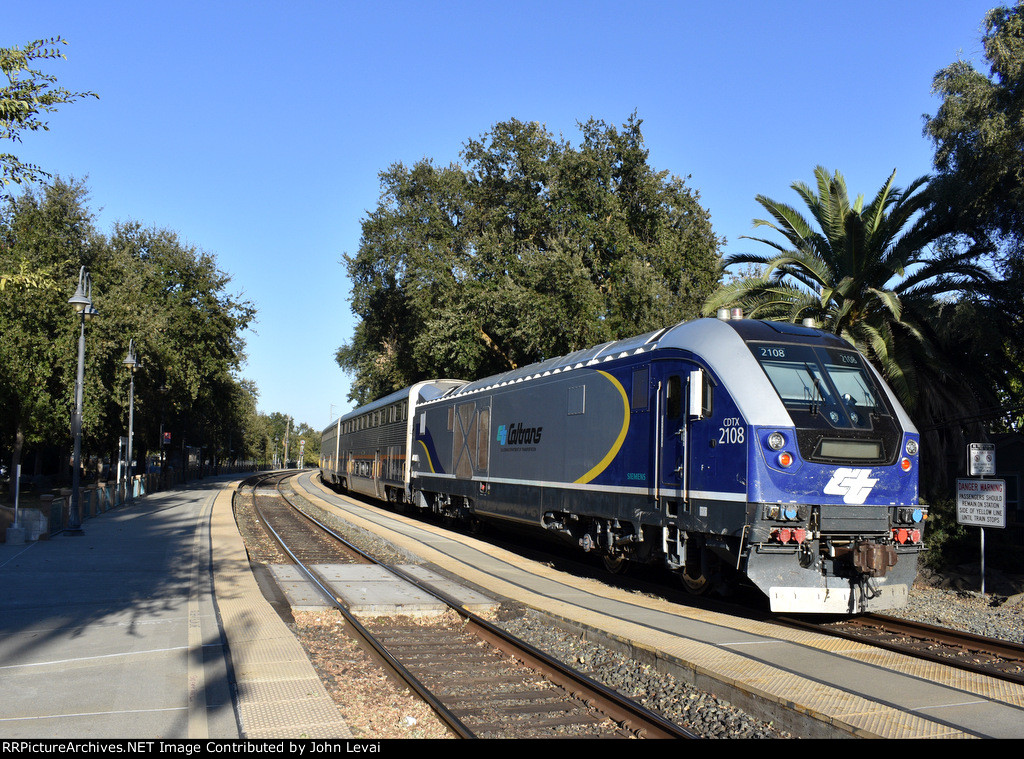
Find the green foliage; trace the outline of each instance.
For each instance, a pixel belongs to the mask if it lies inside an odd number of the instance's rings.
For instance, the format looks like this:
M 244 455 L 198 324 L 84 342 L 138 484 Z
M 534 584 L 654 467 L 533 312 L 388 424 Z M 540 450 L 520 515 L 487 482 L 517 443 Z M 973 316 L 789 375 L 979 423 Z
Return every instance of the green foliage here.
M 966 528 L 957 523 L 956 500 L 943 499 L 930 504 L 925 537 L 927 549 L 920 559 L 924 565 L 936 569 L 959 563 L 969 554 L 969 543 L 971 536 Z
M 252 440 L 246 444 L 249 450 L 255 452 L 254 458 L 258 461 L 270 465 L 276 456 L 279 463 L 283 461 L 286 439 L 288 443 L 288 460 L 299 461 L 300 452 L 304 454 L 304 459 L 299 463 L 300 467 L 314 467 L 318 465 L 321 441 L 321 430 L 315 430 L 305 423 L 297 423 L 290 417 L 279 412 L 274 412 L 267 414 L 258 414 L 248 429 Z
M 438 167 L 426 159 L 409 168 L 398 163 L 381 173 L 382 194 L 378 207 L 363 220 L 359 252 L 344 258 L 353 287 L 351 307 L 360 320 L 352 341 L 338 350 L 337 362 L 354 376 L 351 398 L 362 403 L 426 377 L 476 378 L 613 339 L 634 335 L 694 316 L 720 276 L 719 240 L 713 233 L 708 215 L 684 181 L 649 167 L 638 118 L 634 116 L 618 130 L 594 119 L 581 126 L 584 141 L 577 147 L 555 137 L 538 124 L 512 120 L 496 124 L 488 134 L 467 142 L 462 154 L 467 166 Z
M 1020 115 L 1024 112 L 1024 3 L 1018 2 L 1011 7 L 998 7 L 987 14 L 982 42 L 990 70 L 987 76 L 967 62 L 958 61 L 939 71 L 933 79 L 933 92 L 943 100 L 938 112 L 926 121 L 925 132 L 934 142 L 936 149 L 934 164 L 939 173 L 936 182 L 940 213 L 951 220 L 957 231 L 992 251 L 1002 242 L 1018 250 L 1024 235 L 1024 122 Z
M 945 345 L 941 353 L 952 356 L 950 374 L 972 377 L 970 394 L 957 390 L 956 383 L 948 382 L 944 393 L 930 399 L 937 433 L 948 439 L 954 450 L 966 444 L 961 433 L 973 423 L 972 440 L 980 440 L 983 428 L 1006 431 L 1020 429 L 1024 380 L 1024 300 L 1020 296 L 1024 283 L 1024 115 L 1024 3 L 1018 2 L 991 10 L 985 17 L 982 44 L 989 71 L 983 74 L 966 61 L 957 61 L 936 73 L 932 90 L 943 102 L 935 115 L 926 118 L 925 133 L 934 143 L 937 175 L 929 185 L 934 204 L 927 213 L 942 223 L 947 233 L 940 241 L 940 250 L 971 258 L 987 266 L 998 275 L 988 287 L 952 307 L 944 307 L 941 319 L 931 323 Z M 955 402 L 965 396 L 974 406 Z
M 83 265 L 93 278 L 93 303 L 100 315 L 86 324 L 83 450 L 113 459 L 119 437 L 126 434 L 131 374 L 123 362 L 132 339 L 140 362 L 134 378 L 135 450 L 141 455 L 158 447 L 161 428 L 173 433 L 171 454 L 178 454 L 183 446 L 204 447 L 208 456 L 254 458 L 245 448 L 247 427 L 255 419 L 256 388 L 236 377 L 244 357 L 242 333 L 256 315 L 252 305 L 226 292 L 231 279 L 218 270 L 213 256 L 183 244 L 172 231 L 144 228 L 138 223 L 117 224 L 108 237 L 95 230 L 83 183 L 59 180 L 9 201 L 0 223 L 0 271 L 49 272 L 54 284 L 39 289 L 12 282 L 0 294 L 0 449 L 11 450 L 16 464 L 23 449 L 67 448 L 80 324 L 68 303 Z
M 246 406 L 245 394 L 255 389 L 239 387 L 235 376 L 244 358 L 244 343 L 240 335 L 256 315 L 253 307 L 226 292 L 231 279 L 217 268 L 214 256 L 181 243 L 175 233 L 131 223 L 116 224 L 110 236 L 100 240 L 102 254 L 90 268 L 96 288 L 102 283 L 102 293 L 95 298 L 103 315 L 91 327 L 95 333 L 94 349 L 106 387 L 125 387 L 128 375 L 122 364 L 129 339 L 133 339 L 141 364 L 136 375 L 136 417 L 149 421 L 151 433 L 158 413 L 178 430 L 177 443 L 220 452 L 241 437 L 238 415 Z
M 15 441 L 38 445 L 68 432 L 78 335 L 67 301 L 75 286 L 66 291 L 56 286 L 44 288 L 10 285 L 4 289 L 0 302 L 0 393 L 3 397 L 0 406 L 0 435 L 8 448 Z M 50 271 L 55 282 L 77 283 L 78 268 L 95 257 L 92 218 L 84 206 L 85 190 L 80 184 L 59 183 L 48 190 L 45 198 L 29 193 L 9 205 L 9 211 L 0 225 L 0 270 L 33 272 Z
M 0 48 L 0 71 L 6 76 L 8 85 L 0 90 L 0 140 L 21 141 L 21 132 L 48 130 L 48 124 L 40 118 L 40 114 L 56 112 L 58 106 L 74 102 L 83 97 L 98 97 L 95 93 L 70 91 L 62 87 L 56 87 L 56 77 L 30 67 L 37 61 L 66 58 L 58 47 L 67 44 L 61 37 L 33 41 L 23 47 Z M 51 176 L 38 166 L 24 163 L 11 153 L 0 153 L 0 185 L 4 186 L 42 180 Z
M 7 274 L 0 273 L 0 293 L 9 285 L 40 289 L 58 289 L 57 284 L 50 273 L 46 271 L 31 271 L 25 262 L 21 262 L 19 271 Z
M 773 220 L 755 219 L 755 226 L 766 226 L 781 234 L 782 241 L 749 237 L 774 249 L 768 254 L 741 253 L 730 256 L 725 265 L 744 264 L 761 267 L 762 274 L 734 280 L 718 290 L 705 304 L 704 313 L 739 304 L 753 317 L 795 321 L 810 317 L 820 326 L 843 337 L 876 363 L 908 409 L 914 407 L 920 391 L 918 374 L 910 358 L 914 352 L 927 349 L 921 310 L 930 308 L 936 299 L 989 283 L 990 274 L 969 255 L 954 251 L 935 253 L 931 246 L 947 231 L 922 213 L 931 202 L 922 177 L 903 190 L 894 186 L 895 171 L 866 207 L 862 195 L 851 203 L 843 176 L 816 168 L 817 190 L 799 181 L 792 186 L 807 206 L 816 228 L 794 208 L 762 195 L 756 198 Z

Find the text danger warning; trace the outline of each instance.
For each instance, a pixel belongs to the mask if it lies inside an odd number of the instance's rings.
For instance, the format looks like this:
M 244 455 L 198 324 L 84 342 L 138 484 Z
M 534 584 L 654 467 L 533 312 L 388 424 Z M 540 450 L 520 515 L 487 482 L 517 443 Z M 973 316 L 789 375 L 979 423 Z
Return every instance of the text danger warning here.
M 1006 499 L 1005 480 L 957 479 L 957 520 L 959 524 L 975 526 L 1005 528 Z

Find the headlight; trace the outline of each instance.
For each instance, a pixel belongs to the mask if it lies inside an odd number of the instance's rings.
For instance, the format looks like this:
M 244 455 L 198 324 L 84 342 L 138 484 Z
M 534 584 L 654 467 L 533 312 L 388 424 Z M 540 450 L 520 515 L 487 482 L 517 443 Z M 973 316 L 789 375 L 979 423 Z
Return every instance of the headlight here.
M 768 436 L 767 441 L 768 446 L 773 450 L 777 451 L 782 449 L 785 444 L 785 438 L 780 432 L 773 432 Z
M 908 440 L 906 446 L 906 450 L 907 454 L 912 456 L 918 454 L 919 446 L 917 440 Z

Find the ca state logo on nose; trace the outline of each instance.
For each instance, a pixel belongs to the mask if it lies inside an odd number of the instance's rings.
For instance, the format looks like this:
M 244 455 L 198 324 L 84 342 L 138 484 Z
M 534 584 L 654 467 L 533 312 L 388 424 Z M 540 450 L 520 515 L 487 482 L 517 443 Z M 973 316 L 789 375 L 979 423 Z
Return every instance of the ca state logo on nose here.
M 871 469 L 865 469 L 841 468 L 836 470 L 829 482 L 825 486 L 823 492 L 827 495 L 842 496 L 845 503 L 852 504 L 863 504 L 879 479 L 870 477 Z

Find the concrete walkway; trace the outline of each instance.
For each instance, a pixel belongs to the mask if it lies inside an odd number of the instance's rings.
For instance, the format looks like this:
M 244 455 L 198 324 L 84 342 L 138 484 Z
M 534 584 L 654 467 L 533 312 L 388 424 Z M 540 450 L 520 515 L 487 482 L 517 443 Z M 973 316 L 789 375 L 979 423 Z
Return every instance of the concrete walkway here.
M 282 737 L 349 737 L 348 730 L 293 635 L 259 593 L 231 513 L 231 495 L 236 476 L 206 479 L 184 488 L 150 495 L 84 522 L 84 535 L 57 534 L 50 539 L 22 545 L 0 544 L 0 736 L 7 738 L 222 739 Z

